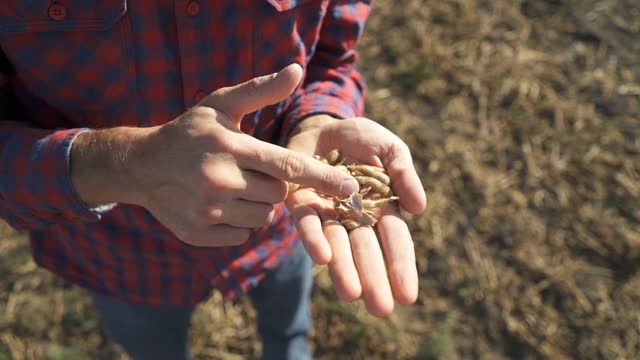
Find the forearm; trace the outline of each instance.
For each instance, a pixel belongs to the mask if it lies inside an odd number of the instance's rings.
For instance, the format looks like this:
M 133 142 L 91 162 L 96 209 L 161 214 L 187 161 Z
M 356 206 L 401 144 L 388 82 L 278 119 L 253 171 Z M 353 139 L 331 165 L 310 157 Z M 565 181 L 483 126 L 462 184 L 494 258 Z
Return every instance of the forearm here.
M 362 115 L 364 106 L 364 90 L 365 86 L 362 76 L 356 69 L 354 65 L 357 58 L 356 46 L 361 36 L 370 8 L 368 1 L 341 0 L 332 2 L 323 21 L 320 37 L 315 52 L 308 65 L 304 83 L 296 92 L 292 98 L 291 104 L 285 116 L 280 136 L 283 143 L 291 136 L 291 132 L 301 120 L 307 121 L 308 116 L 321 114 L 327 114 L 337 118 L 348 118 Z
M 69 168 L 71 180 L 79 198 L 88 206 L 93 208 L 102 205 L 113 203 L 139 203 L 138 194 L 133 175 L 135 164 L 133 153 L 155 129 L 153 128 L 141 128 L 117 127 L 110 129 L 100 130 L 82 133 L 74 140 L 70 153 L 70 164 Z

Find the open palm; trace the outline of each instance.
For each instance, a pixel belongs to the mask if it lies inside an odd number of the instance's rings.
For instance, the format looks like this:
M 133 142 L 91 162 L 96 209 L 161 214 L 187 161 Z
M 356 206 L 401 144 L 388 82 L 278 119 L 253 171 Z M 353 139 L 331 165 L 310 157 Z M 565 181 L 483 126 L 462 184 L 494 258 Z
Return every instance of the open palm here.
M 328 264 L 331 277 L 339 297 L 346 301 L 352 301 L 362 297 L 369 312 L 381 317 L 392 312 L 395 300 L 403 304 L 413 303 L 417 299 L 418 283 L 413 243 L 407 225 L 400 215 L 397 206 L 387 206 L 374 229 L 367 226 L 359 227 L 349 232 L 332 217 L 333 202 L 310 189 L 302 188 L 288 195 L 287 204 L 294 218 L 306 250 L 317 264 Z M 359 162 L 384 167 L 392 180 L 392 189 L 400 198 L 400 207 L 412 213 L 420 213 L 426 205 L 426 196 L 419 178 L 416 174 L 408 147 L 395 135 L 385 128 L 371 120 L 363 118 L 337 120 L 325 115 L 319 115 L 304 121 L 296 130 L 286 146 L 290 149 L 309 155 L 323 155 L 337 147 L 346 158 Z

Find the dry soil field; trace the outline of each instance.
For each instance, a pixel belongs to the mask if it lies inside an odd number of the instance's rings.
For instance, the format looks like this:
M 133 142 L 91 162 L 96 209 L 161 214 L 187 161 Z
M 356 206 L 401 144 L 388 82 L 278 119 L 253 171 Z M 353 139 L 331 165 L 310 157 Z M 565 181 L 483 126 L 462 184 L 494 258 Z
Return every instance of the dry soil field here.
M 632 359 L 640 357 L 640 108 L 640 3 L 636 0 L 502 0 L 377 1 L 361 49 L 360 65 L 369 82 L 368 115 L 393 129 L 410 144 L 430 198 L 426 212 L 410 220 L 418 253 L 421 290 L 417 305 L 400 307 L 392 317 L 382 320 L 368 317 L 361 304 L 339 304 L 323 268 L 317 268 L 317 285 L 314 295 L 314 348 L 319 359 L 472 359 L 531 358 Z M 23 237 L 4 227 L 0 249 L 0 358 L 29 359 L 121 358 L 122 354 L 104 339 L 92 309 L 81 291 L 35 268 Z M 195 312 L 191 343 L 197 359 L 254 359 L 259 351 L 248 302 L 223 305 L 216 294 Z

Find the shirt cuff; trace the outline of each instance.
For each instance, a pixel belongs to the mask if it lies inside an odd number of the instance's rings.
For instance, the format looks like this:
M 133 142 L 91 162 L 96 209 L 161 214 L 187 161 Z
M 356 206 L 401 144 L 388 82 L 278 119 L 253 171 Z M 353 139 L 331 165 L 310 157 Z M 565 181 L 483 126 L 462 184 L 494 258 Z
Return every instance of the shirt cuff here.
M 1 161 L 5 162 L 2 167 L 10 174 L 0 186 L 0 191 L 12 210 L 13 214 L 24 221 L 30 228 L 39 227 L 66 221 L 98 221 L 105 208 L 90 209 L 81 201 L 73 186 L 69 172 L 70 158 L 70 151 L 74 140 L 81 134 L 91 130 L 83 128 L 78 129 L 67 129 L 54 131 L 32 130 L 17 132 L 15 136 L 6 143 Z
M 68 134 L 67 134 L 61 144 L 62 151 L 65 155 L 66 175 L 65 187 L 63 190 L 69 193 L 71 198 L 70 201 L 72 211 L 74 215 L 81 219 L 92 220 L 99 220 L 101 214 L 108 212 L 118 205 L 115 203 L 104 204 L 91 208 L 89 207 L 81 200 L 74 187 L 71 180 L 70 169 L 70 154 L 73 143 L 78 136 L 83 133 L 92 131 L 92 130 L 85 128 L 70 130 Z
M 280 138 L 286 143 L 295 127 L 305 119 L 313 115 L 325 114 L 340 119 L 344 119 L 358 116 L 357 112 L 351 104 L 343 99 L 333 96 L 321 94 L 314 94 L 312 95 L 302 96 L 299 100 L 292 105 L 286 117 Z

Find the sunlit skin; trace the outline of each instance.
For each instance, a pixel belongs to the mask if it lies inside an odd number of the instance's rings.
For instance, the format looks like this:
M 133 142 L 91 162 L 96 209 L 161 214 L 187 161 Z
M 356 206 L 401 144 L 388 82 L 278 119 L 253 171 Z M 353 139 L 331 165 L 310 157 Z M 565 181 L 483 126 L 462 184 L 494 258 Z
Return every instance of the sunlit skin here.
M 363 163 L 385 168 L 401 206 L 409 212 L 418 213 L 425 207 L 426 197 L 413 165 L 408 147 L 396 136 L 375 122 L 362 118 L 339 120 L 324 115 L 307 118 L 294 129 L 287 149 L 261 141 L 241 132 L 240 123 L 244 115 L 289 97 L 302 78 L 302 68 L 293 64 L 278 73 L 215 91 L 189 111 L 165 125 L 149 128 L 115 128 L 80 134 L 71 149 L 71 177 L 78 194 L 86 204 L 95 205 L 116 202 L 140 205 L 148 210 L 179 239 L 194 246 L 225 246 L 241 244 L 249 238 L 251 230 L 268 224 L 273 216 L 273 206 L 286 198 L 308 253 L 317 264 L 328 264 L 338 295 L 347 302 L 363 297 L 368 310 L 374 315 L 383 316 L 393 311 L 394 301 L 405 304 L 414 302 L 417 295 L 417 277 L 412 240 L 406 224 L 391 205 L 375 226 L 382 245 L 378 243 L 376 232 L 370 227 L 360 227 L 349 232 L 335 220 L 320 221 L 323 211 L 331 202 L 326 203 L 311 188 L 335 196 L 348 196 L 359 187 L 354 178 L 337 168 L 313 159 L 313 154 L 322 154 L 339 147 L 345 156 Z M 287 194 L 287 182 L 299 184 L 307 188 Z
M 393 311 L 395 301 L 402 304 L 414 303 L 418 293 L 418 282 L 413 241 L 406 223 L 400 215 L 397 205 L 387 206 L 375 228 L 365 226 L 348 231 L 334 218 L 332 201 L 307 188 L 301 188 L 289 194 L 287 204 L 293 215 L 307 252 L 316 263 L 328 265 L 330 275 L 339 297 L 348 302 L 362 298 L 369 313 L 378 316 L 385 316 Z M 317 115 L 307 119 L 296 128 L 286 147 L 310 155 L 318 154 L 322 155 L 335 148 L 340 148 L 344 156 L 359 162 L 385 168 L 392 181 L 393 192 L 399 196 L 400 207 L 411 213 L 420 213 L 426 207 L 426 196 L 422 185 L 413 165 L 409 149 L 396 135 L 370 119 L 358 118 L 339 120 L 327 115 Z

